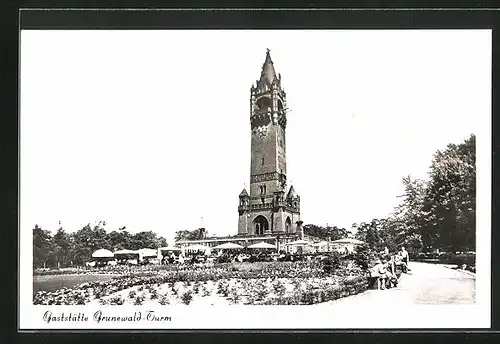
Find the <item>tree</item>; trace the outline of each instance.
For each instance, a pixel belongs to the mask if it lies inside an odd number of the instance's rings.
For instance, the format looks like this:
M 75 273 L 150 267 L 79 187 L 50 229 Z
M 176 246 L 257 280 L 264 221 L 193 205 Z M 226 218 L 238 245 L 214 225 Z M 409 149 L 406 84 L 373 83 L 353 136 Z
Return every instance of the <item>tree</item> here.
M 61 226 L 56 233 L 53 238 L 53 252 L 55 264 L 59 267 L 61 265 L 66 266 L 71 265 L 72 260 L 73 248 L 73 244 L 72 237 L 68 233 L 67 234 Z
M 332 241 L 340 239 L 347 238 L 349 233 L 345 228 L 340 228 L 336 226 L 330 226 L 324 227 L 312 224 L 308 224 L 304 226 L 304 234 L 309 236 L 316 237 L 323 240 L 326 240 L 330 239 Z
M 405 238 L 405 241 L 403 242 L 403 246 L 405 246 L 409 251 L 414 253 L 418 251 L 423 247 L 422 238 L 420 234 L 416 234 L 414 233 Z
M 475 250 L 476 169 L 475 162 L 475 136 L 473 135 L 460 145 L 451 144 L 443 151 L 437 151 L 432 162 L 429 174 L 430 178 L 424 202 L 424 210 L 428 215 L 428 223 L 424 237 L 424 241 L 434 241 L 435 246 L 455 250 Z
M 358 226 L 355 238 L 359 240 L 363 241 L 367 244 L 370 249 L 380 250 L 383 245 L 383 241 L 381 237 L 379 232 L 381 229 L 381 224 L 379 219 L 374 219 L 369 223 L 363 222 Z
M 79 230 L 73 235 L 74 239 L 75 246 L 74 255 L 74 259 L 77 264 L 82 264 L 87 261 L 90 260 L 91 256 L 94 251 L 95 245 L 93 239 L 93 233 L 92 229 L 88 223 L 86 226 Z
M 53 263 L 50 259 L 52 258 L 53 249 L 53 245 L 52 238 L 50 231 L 44 230 L 39 226 L 35 225 L 33 232 L 33 263 L 34 267 L 44 267 L 53 265 Z
M 175 241 L 182 241 L 197 240 L 201 240 L 205 238 L 208 232 L 203 228 L 198 228 L 200 229 L 190 230 L 184 230 L 176 231 L 175 236 Z
M 161 243 L 161 241 L 154 232 L 150 231 L 145 231 L 137 233 L 133 236 L 132 241 L 132 249 L 149 248 L 159 248 Z

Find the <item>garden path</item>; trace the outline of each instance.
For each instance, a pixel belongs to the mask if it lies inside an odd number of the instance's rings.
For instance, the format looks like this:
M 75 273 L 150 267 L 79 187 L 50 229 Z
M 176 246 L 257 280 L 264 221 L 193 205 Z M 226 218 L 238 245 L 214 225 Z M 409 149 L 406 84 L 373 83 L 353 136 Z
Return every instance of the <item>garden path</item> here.
M 396 304 L 399 306 L 421 304 L 470 304 L 475 302 L 475 275 L 461 271 L 452 269 L 447 266 L 426 263 L 414 262 L 410 263 L 411 272 L 403 275 L 397 288 L 382 290 L 369 290 L 363 293 L 357 295 L 319 304 L 315 306 L 329 305 L 364 308 L 378 307 L 379 310 L 392 304 Z

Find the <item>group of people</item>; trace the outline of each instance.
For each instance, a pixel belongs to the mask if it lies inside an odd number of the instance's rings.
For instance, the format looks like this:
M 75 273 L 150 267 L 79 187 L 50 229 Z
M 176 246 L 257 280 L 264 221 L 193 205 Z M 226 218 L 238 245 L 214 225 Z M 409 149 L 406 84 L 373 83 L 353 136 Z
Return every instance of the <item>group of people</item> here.
M 410 271 L 408 264 L 409 264 L 409 254 L 403 246 L 397 253 L 391 255 L 387 247 L 384 250 L 380 255 L 382 256 L 377 259 L 375 266 L 371 269 L 370 273 L 371 277 L 377 279 L 377 289 L 382 290 L 389 288 L 395 287 L 398 285 L 400 273 L 399 275 L 397 269 L 399 267 L 404 274 Z
M 167 253 L 162 259 L 161 264 L 180 264 L 189 263 L 193 264 L 198 263 L 214 262 L 225 263 L 248 262 L 271 261 L 293 261 L 312 258 L 310 256 L 306 257 L 283 252 L 277 253 L 273 253 L 263 250 L 261 251 L 255 250 L 252 252 L 244 252 L 222 251 L 208 255 L 204 254 L 192 253 L 187 255 L 181 254 L 183 253 L 176 254 L 172 252 Z

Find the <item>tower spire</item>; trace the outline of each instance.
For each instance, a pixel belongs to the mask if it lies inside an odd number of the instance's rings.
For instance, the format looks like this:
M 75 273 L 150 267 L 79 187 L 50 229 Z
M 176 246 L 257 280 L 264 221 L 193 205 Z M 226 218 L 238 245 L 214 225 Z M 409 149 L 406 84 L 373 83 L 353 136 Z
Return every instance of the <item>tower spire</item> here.
M 270 50 L 266 48 L 266 57 L 262 67 L 261 76 L 259 82 L 259 84 L 266 83 L 269 85 L 271 85 L 277 77 L 274 67 L 273 62 L 270 55 Z

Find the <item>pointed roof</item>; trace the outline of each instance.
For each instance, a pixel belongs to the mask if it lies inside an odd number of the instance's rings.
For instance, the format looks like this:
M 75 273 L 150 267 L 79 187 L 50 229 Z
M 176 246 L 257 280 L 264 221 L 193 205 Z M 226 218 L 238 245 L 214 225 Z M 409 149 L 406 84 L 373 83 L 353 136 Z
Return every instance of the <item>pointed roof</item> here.
M 248 196 L 249 196 L 246 190 L 246 188 L 244 188 L 241 192 L 239 196 L 241 197 Z
M 298 196 L 292 185 L 289 190 L 287 197 L 287 199 L 296 198 Z
M 267 49 L 266 56 L 266 58 L 262 67 L 261 76 L 259 82 L 259 84 L 266 83 L 269 85 L 273 85 L 272 84 L 277 77 L 272 60 L 270 55 L 270 51 L 271 50 Z

